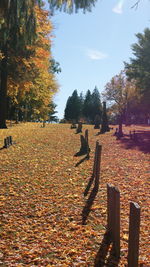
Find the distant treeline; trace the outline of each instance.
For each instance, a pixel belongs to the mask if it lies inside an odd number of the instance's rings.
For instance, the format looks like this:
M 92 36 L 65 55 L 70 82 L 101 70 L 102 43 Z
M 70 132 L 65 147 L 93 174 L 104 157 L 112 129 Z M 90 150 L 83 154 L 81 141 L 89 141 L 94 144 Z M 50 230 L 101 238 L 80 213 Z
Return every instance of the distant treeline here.
M 102 106 L 100 96 L 100 94 L 96 86 L 93 91 L 87 90 L 86 94 L 84 96 L 83 93 L 78 94 L 77 90 L 74 90 L 74 91 L 71 96 L 70 95 L 67 101 L 64 113 L 64 120 L 73 122 L 71 121 L 77 122 L 80 120 L 83 122 L 89 123 L 93 124 L 95 122 L 95 118 L 97 118 L 98 117 L 101 122 L 102 112 Z

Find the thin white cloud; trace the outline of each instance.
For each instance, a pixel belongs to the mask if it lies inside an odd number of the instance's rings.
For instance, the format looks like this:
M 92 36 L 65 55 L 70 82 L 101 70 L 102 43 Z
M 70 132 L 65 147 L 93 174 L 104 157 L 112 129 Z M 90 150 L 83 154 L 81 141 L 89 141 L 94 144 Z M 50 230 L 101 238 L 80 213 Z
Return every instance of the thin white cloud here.
M 123 13 L 123 8 L 124 0 L 119 0 L 119 1 L 116 5 L 112 10 L 114 13 L 121 14 Z
M 104 59 L 108 57 L 108 55 L 98 50 L 88 49 L 87 50 L 87 55 L 90 59 L 95 60 L 100 60 Z

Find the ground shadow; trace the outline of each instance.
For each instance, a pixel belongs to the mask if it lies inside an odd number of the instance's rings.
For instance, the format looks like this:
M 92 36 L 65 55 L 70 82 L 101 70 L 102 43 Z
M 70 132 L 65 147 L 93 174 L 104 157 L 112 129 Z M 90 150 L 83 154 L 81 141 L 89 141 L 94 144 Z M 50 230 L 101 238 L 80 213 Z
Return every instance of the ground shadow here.
M 92 190 L 88 198 L 84 207 L 82 211 L 82 225 L 85 225 L 89 214 L 91 210 L 91 207 L 93 203 L 98 192 L 98 187 L 99 186 L 95 185 Z
M 85 157 L 80 160 L 80 161 L 75 164 L 75 168 L 76 167 L 78 166 L 86 160 L 89 160 L 90 156 L 88 155 L 85 156 Z
M 94 180 L 94 174 L 92 174 L 91 178 L 90 178 L 86 188 L 84 192 L 84 196 L 88 196 L 87 195 L 91 187 Z
M 82 156 L 88 153 L 86 152 L 88 151 L 80 151 L 74 154 L 75 157 Z M 86 155 L 86 157 L 87 157 L 87 156 Z
M 77 131 L 73 134 L 81 134 L 83 132 L 81 131 L 77 132 L 79 131 Z
M 98 132 L 94 135 L 97 136 L 98 136 L 102 134 L 101 132 Z
M 150 153 L 150 131 L 141 131 L 137 130 L 136 133 L 136 139 L 131 139 L 130 134 L 124 134 L 124 135 L 120 140 L 120 141 L 125 149 L 137 149 L 145 153 Z
M 96 256 L 94 263 L 94 267 L 102 267 L 104 266 L 117 267 L 119 263 L 119 258 L 115 257 L 114 252 L 114 247 L 110 237 L 109 233 L 106 231 L 103 238 L 102 242 Z
M 5 148 L 4 146 L 0 148 L 0 150 L 6 149 L 6 146 Z

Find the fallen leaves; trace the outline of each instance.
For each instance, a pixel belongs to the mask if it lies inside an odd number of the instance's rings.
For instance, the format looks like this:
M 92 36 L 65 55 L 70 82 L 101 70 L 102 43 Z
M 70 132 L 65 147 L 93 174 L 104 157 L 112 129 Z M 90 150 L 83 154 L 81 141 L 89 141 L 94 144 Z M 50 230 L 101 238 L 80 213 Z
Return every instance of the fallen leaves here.
M 6 135 L 12 135 L 16 143 L 8 149 L 0 151 L 1 162 L 0 171 L 0 264 L 8 266 L 32 266 L 36 265 L 41 266 L 81 266 L 85 267 L 94 265 L 94 261 L 105 232 L 107 219 L 106 212 L 106 183 L 110 183 L 120 188 L 121 198 L 121 247 L 122 255 L 119 266 L 125 266 L 127 253 L 128 239 L 129 200 L 135 201 L 141 205 L 142 216 L 141 221 L 140 246 L 140 261 L 147 265 L 149 260 L 148 241 L 149 224 L 148 222 L 149 202 L 148 198 L 149 194 L 149 154 L 145 154 L 137 150 L 127 150 L 120 145 L 110 133 L 97 137 L 92 126 L 86 126 L 89 130 L 89 138 L 91 151 L 90 159 L 75 167 L 81 158 L 72 156 L 78 151 L 80 142 L 79 137 L 70 129 L 69 125 L 48 125 L 44 128 L 40 128 L 39 124 L 26 123 L 1 132 L 1 141 Z M 97 195 L 90 210 L 86 225 L 82 225 L 82 211 L 88 198 L 83 196 L 86 187 L 92 174 L 95 143 L 98 138 L 103 147 L 100 182 L 100 187 Z

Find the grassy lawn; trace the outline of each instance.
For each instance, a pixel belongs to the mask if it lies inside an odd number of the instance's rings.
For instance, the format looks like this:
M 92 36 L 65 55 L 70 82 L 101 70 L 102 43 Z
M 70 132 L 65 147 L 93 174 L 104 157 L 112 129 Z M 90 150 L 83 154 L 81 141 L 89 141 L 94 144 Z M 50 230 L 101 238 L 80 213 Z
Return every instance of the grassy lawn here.
M 7 149 L 0 149 L 0 266 L 15 266 L 19 267 L 24 266 L 79 266 L 94 266 L 94 262 L 105 233 L 107 219 L 106 208 L 107 198 L 106 185 L 109 183 L 119 188 L 121 196 L 121 258 L 118 266 L 125 266 L 127 262 L 129 206 L 129 201 L 135 201 L 141 206 L 140 253 L 139 262 L 145 264 L 142 266 L 150 266 L 149 235 L 150 231 L 149 220 L 149 212 L 150 202 L 149 197 L 150 159 L 150 151 L 148 151 L 148 142 L 145 138 L 143 145 L 141 138 L 137 144 L 127 138 L 118 141 L 113 134 L 115 129 L 110 132 L 103 135 L 97 135 L 98 130 L 94 130 L 92 125 L 83 125 L 83 134 L 85 129 L 89 130 L 90 159 L 78 164 L 84 156 L 77 157 L 73 156 L 80 150 L 80 138 L 79 134 L 75 134 L 75 130 L 71 130 L 69 124 L 50 124 L 43 128 L 37 123 L 27 123 L 18 125 L 4 130 L 0 130 L 0 148 L 3 148 L 3 141 L 5 137 L 11 135 L 15 143 Z M 97 139 L 102 146 L 102 154 L 101 171 L 99 192 L 96 196 L 86 219 L 86 224 L 82 225 L 83 217 L 83 211 L 90 193 L 84 198 L 84 192 L 90 179 L 92 174 L 95 145 Z M 150 127 L 125 127 L 125 131 L 128 132 L 135 129 L 140 132 L 146 131 L 146 139 L 150 132 Z M 106 266 L 117 266 L 113 258 L 110 260 L 109 253 L 105 258 Z

